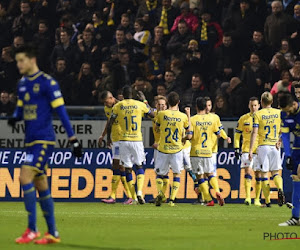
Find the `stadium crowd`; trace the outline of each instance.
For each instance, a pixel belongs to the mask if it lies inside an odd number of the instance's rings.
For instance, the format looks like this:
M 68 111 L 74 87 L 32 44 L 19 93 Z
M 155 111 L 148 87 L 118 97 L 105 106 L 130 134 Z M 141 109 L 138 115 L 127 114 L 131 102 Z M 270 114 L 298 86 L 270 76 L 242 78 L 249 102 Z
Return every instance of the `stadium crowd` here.
M 194 108 L 198 96 L 210 96 L 214 102 L 214 110 L 221 118 L 238 117 L 247 112 L 248 99 L 252 96 L 260 97 L 265 90 L 271 91 L 272 95 L 277 95 L 278 91 L 285 90 L 293 92 L 300 97 L 300 0 L 267 1 L 263 0 L 192 0 L 188 1 L 168 0 L 13 0 L 0 0 L 0 47 L 2 54 L 0 65 L 0 116 L 10 115 L 13 111 L 17 84 L 20 77 L 12 51 L 27 42 L 35 43 L 39 53 L 38 61 L 41 70 L 52 75 L 59 81 L 66 105 L 100 105 L 98 94 L 107 89 L 120 98 L 119 90 L 125 85 L 133 85 L 135 93 L 143 91 L 148 101 L 153 104 L 155 95 L 166 95 L 172 91 L 179 92 L 181 101 L 181 109 L 190 105 L 192 116 L 196 112 Z

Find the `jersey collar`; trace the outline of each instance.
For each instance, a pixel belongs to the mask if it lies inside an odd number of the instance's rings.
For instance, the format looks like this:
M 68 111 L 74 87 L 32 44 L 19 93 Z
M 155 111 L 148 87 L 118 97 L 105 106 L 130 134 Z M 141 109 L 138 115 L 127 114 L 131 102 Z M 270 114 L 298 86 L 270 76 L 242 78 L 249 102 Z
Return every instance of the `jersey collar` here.
M 32 81 L 39 77 L 42 73 L 42 71 L 38 71 L 38 72 L 32 75 L 27 76 L 27 78 L 31 81 Z

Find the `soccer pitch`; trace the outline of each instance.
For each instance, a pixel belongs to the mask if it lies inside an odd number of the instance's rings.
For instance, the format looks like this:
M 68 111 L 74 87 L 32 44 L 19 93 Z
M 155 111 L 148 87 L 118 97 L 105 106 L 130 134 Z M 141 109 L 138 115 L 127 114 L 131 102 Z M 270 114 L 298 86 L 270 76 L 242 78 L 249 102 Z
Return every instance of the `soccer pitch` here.
M 266 233 L 274 234 L 295 232 L 300 238 L 300 227 L 277 227 L 278 223 L 282 222 L 289 218 L 291 211 L 285 207 L 279 207 L 275 204 L 270 208 L 261 208 L 236 204 L 227 204 L 223 207 L 206 207 L 198 205 L 184 204 L 179 204 L 175 207 L 170 207 L 165 204 L 160 207 L 156 207 L 151 204 L 126 206 L 121 204 L 110 205 L 99 203 L 55 203 L 57 224 L 62 240 L 60 244 L 48 246 L 38 246 L 33 244 L 25 245 L 16 245 L 13 240 L 20 235 L 26 227 L 26 213 L 22 202 L 0 202 L 0 250 L 28 249 L 32 250 L 45 249 L 74 249 L 99 250 L 126 249 L 130 250 L 147 249 L 254 249 L 299 249 L 300 240 L 277 240 L 263 239 Z M 42 234 L 46 231 L 46 226 L 39 207 L 38 208 L 38 227 Z

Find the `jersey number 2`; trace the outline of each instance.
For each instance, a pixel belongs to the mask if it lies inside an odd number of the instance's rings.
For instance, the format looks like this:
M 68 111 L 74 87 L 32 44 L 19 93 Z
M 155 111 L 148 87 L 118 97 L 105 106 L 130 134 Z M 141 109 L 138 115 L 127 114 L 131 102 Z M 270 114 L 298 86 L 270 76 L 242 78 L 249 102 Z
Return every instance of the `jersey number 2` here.
M 269 126 L 265 126 L 264 128 L 265 132 L 267 129 L 267 132 L 265 136 L 265 139 L 268 139 L 268 137 L 271 132 L 271 127 Z M 273 125 L 274 133 L 274 138 L 276 138 L 277 130 L 277 129 L 276 125 Z

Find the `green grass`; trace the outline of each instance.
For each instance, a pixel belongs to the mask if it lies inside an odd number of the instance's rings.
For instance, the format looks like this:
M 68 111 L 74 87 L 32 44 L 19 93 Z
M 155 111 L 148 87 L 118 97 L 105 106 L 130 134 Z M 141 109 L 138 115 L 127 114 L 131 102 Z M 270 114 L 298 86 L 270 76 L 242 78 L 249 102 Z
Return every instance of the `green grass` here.
M 63 243 L 49 246 L 23 245 L 14 245 L 14 239 L 22 233 L 26 226 L 26 215 L 23 203 L 9 202 L 0 202 L 0 250 L 28 249 L 32 250 L 47 249 L 59 250 L 64 249 L 96 250 L 127 249 L 133 250 L 142 249 L 222 249 L 299 249 L 300 240 L 285 240 L 277 241 L 263 240 L 264 232 L 276 233 L 283 232 L 296 232 L 300 238 L 300 227 L 280 227 L 276 225 L 290 217 L 290 210 L 285 207 L 279 207 L 275 205 L 271 208 L 248 207 L 241 205 L 228 204 L 223 207 L 216 206 L 212 207 L 194 206 L 190 204 L 179 204 L 175 207 L 169 207 L 165 205 L 158 207 L 149 204 L 136 206 L 125 206 L 120 204 L 110 205 L 98 203 L 56 203 L 56 215 L 58 227 Z M 41 232 L 45 232 L 46 225 L 38 207 L 38 226 Z

